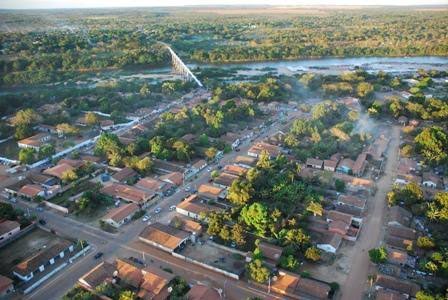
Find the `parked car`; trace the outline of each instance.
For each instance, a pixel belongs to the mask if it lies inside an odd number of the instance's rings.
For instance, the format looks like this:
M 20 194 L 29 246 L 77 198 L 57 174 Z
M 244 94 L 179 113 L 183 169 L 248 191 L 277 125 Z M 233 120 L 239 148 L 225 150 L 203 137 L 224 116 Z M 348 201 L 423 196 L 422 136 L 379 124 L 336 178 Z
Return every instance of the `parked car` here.
M 186 192 L 190 191 L 191 187 L 190 186 L 186 186 L 188 187 L 185 187 L 185 191 L 188 191 Z
M 154 211 L 154 213 L 158 214 L 163 210 L 159 207 L 157 207 Z
M 43 211 L 43 208 L 41 207 L 36 207 L 36 211 L 41 212 Z
M 174 205 L 170 206 L 169 209 L 170 211 L 174 211 L 176 208 L 176 206 Z
M 150 218 L 150 217 L 151 216 L 145 215 L 142 220 L 144 222 L 148 221 Z
M 39 222 L 39 224 L 44 225 L 46 225 L 46 221 L 44 219 L 40 219 Z
M 98 259 L 102 257 L 103 256 L 103 252 L 99 252 L 95 254 L 94 259 Z
M 131 256 L 130 258 L 129 256 L 129 260 L 138 264 L 145 265 L 145 263 L 141 260 L 135 257 Z
M 240 152 L 241 149 L 240 148 L 236 148 L 235 150 L 236 152 Z

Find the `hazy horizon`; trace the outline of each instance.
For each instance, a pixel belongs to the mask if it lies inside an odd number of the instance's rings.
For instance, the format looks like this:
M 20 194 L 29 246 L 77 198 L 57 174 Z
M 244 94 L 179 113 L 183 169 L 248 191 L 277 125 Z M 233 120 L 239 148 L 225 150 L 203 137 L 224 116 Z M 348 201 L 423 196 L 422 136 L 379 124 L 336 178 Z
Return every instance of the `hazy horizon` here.
M 225 1 L 219 0 L 193 0 L 189 1 L 173 0 L 165 0 L 161 6 L 159 1 L 153 1 L 137 0 L 132 2 L 121 0 L 70 0 L 66 1 L 46 0 L 6 0 L 0 2 L 0 9 L 41 9 L 86 8 L 103 8 L 132 7 L 161 7 L 204 6 L 233 6 L 256 5 L 287 6 L 320 6 L 324 5 L 335 6 L 418 6 L 444 5 L 448 5 L 448 0 L 398 0 L 391 4 L 390 1 L 383 0 L 375 1 L 375 3 L 365 3 L 365 1 L 353 0 L 320 0 L 314 1 L 310 0 L 306 1 L 284 0 L 280 5 L 277 1 L 269 0 L 262 1 L 258 0 L 247 0 L 243 1 L 235 0 L 229 0 Z

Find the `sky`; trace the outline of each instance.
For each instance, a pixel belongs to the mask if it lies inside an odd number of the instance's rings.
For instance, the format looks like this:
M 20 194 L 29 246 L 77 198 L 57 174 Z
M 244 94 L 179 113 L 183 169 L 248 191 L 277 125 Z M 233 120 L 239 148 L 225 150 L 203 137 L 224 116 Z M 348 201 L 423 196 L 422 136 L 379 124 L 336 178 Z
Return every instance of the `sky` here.
M 448 0 L 393 0 L 395 1 L 385 0 L 364 1 L 358 0 L 269 0 L 162 0 L 164 1 L 156 0 L 0 0 L 0 9 L 37 9 L 60 8 L 81 8 L 104 7 L 140 7 L 163 6 L 203 5 L 254 5 L 258 4 L 277 5 L 423 5 L 448 4 Z

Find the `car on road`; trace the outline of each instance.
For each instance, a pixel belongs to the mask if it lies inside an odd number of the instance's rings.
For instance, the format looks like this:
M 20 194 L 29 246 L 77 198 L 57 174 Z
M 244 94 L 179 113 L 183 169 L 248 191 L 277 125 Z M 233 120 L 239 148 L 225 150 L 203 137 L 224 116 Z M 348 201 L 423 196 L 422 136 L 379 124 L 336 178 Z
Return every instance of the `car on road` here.
M 40 219 L 39 222 L 39 224 L 44 225 L 46 225 L 46 221 L 44 219 Z
M 145 215 L 142 220 L 144 222 L 148 221 L 150 218 L 150 217 L 151 216 Z
M 94 259 L 98 259 L 102 257 L 103 256 L 103 252 L 99 252 L 95 254 Z
M 174 205 L 170 206 L 169 209 L 170 211 L 174 211 L 176 208 L 176 206 Z
M 159 207 L 157 207 L 154 211 L 154 213 L 158 214 L 163 210 Z
M 235 150 L 236 152 L 240 152 L 241 149 L 240 148 L 236 148 Z
M 43 208 L 41 207 L 36 207 L 36 211 L 41 212 L 43 211 Z
M 190 186 L 186 186 L 188 187 L 185 187 L 185 191 L 188 191 L 186 192 L 190 191 L 191 187 Z
M 129 260 L 133 262 L 138 264 L 145 265 L 145 263 L 141 260 L 135 257 L 131 256 L 130 258 L 129 256 Z
M 211 172 L 211 168 L 209 168 L 211 167 L 207 168 L 207 172 Z

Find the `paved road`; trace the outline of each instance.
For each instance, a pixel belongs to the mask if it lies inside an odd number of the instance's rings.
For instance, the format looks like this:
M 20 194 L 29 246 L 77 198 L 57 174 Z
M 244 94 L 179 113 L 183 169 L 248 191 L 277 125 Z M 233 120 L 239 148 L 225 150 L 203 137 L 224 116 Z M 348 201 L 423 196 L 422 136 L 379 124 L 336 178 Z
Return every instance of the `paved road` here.
M 398 164 L 398 154 L 400 139 L 400 127 L 394 126 L 392 129 L 391 141 L 386 155 L 387 159 L 385 167 L 385 174 L 377 183 L 378 190 L 376 194 L 371 200 L 369 215 L 364 223 L 360 238 L 356 243 L 355 247 L 357 247 L 359 251 L 353 251 L 354 255 L 351 261 L 351 268 L 345 283 L 341 286 L 341 296 L 343 300 L 352 300 L 363 299 L 363 294 L 367 287 L 368 271 L 370 264 L 368 250 L 372 248 L 378 247 L 383 236 L 383 222 L 387 207 L 385 199 L 387 192 L 391 189 L 394 177 L 395 177 Z

